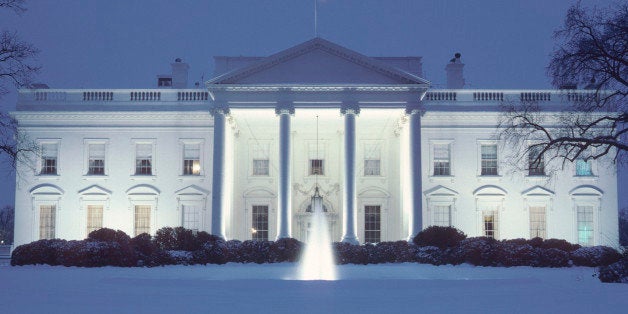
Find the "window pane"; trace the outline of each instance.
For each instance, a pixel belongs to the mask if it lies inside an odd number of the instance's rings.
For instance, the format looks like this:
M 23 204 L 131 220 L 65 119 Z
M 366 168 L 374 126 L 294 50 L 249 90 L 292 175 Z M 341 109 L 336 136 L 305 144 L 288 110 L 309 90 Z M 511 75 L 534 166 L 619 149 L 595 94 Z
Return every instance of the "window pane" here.
M 484 210 L 483 213 L 483 230 L 484 236 L 493 238 L 498 239 L 498 210 Z
M 324 160 L 318 159 L 311 159 L 310 162 L 310 175 L 324 175 Z
M 252 208 L 252 239 L 258 241 L 268 241 L 268 206 L 264 205 L 254 205 Z
M 152 175 L 152 144 L 136 144 L 136 170 L 135 175 Z
M 367 205 L 365 208 L 365 223 L 364 227 L 365 233 L 365 243 L 376 243 L 381 242 L 381 207 L 377 206 Z
M 185 205 L 182 206 L 183 216 L 183 227 L 197 232 L 200 228 L 200 209 L 196 206 Z
M 529 208 L 530 214 L 530 238 L 539 237 L 545 239 L 546 237 L 546 208 L 543 206 L 534 206 Z
M 576 175 L 579 176 L 592 176 L 591 163 L 591 161 L 586 161 L 583 159 L 577 159 L 576 162 Z
M 380 160 L 364 160 L 364 175 L 367 176 L 379 176 L 380 174 Z
M 40 205 L 40 239 L 51 239 L 55 238 L 55 226 L 56 218 L 55 220 L 56 210 L 56 205 Z
M 434 144 L 434 155 L 433 159 L 434 165 L 434 176 L 445 175 L 450 175 L 451 171 L 450 170 L 450 148 L 449 144 Z
M 87 234 L 88 236 L 91 232 L 102 228 L 103 224 L 103 205 L 87 205 Z
M 438 205 L 433 207 L 433 225 L 438 226 L 451 226 L 451 206 L 448 205 L 444 206 L 440 206 Z
M 577 206 L 577 217 L 578 239 L 578 244 L 585 246 L 591 246 L 594 244 L 593 233 L 593 206 Z
M 135 205 L 135 217 L 134 228 L 135 236 L 140 235 L 138 234 L 146 233 L 150 234 L 150 217 L 151 205 Z
M 537 147 L 534 147 L 529 149 L 529 175 L 533 176 L 534 175 L 545 175 L 544 162 L 544 161 L 543 157 L 541 153 L 541 149 Z
M 88 147 L 89 152 L 88 169 L 88 174 L 93 175 L 104 175 L 105 153 L 105 144 L 89 144 Z
M 498 175 L 497 168 L 497 145 L 481 145 L 481 175 Z
M 260 176 L 265 176 L 269 175 L 269 160 L 265 159 L 254 159 L 253 162 L 253 175 Z

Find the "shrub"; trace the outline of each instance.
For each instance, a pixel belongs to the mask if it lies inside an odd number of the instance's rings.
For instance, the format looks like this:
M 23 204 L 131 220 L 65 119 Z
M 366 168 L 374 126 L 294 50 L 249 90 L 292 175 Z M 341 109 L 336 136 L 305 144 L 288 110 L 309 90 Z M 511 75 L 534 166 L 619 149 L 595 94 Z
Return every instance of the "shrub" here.
M 297 261 L 301 253 L 302 243 L 297 240 L 293 238 L 281 238 L 276 241 L 271 243 L 270 249 L 270 253 L 269 262 L 293 262 Z
M 561 267 L 569 267 L 569 253 L 559 249 L 555 248 L 536 248 L 539 257 L 535 266 L 542 267 L 550 267 L 554 268 Z
M 90 267 L 115 266 L 121 266 L 125 267 L 132 266 L 136 266 L 134 260 L 125 255 L 124 251 L 120 249 L 120 244 L 114 241 L 110 242 L 96 241 L 69 241 L 61 249 L 59 253 L 59 260 L 62 265 L 67 266 Z
M 269 259 L 270 246 L 270 242 L 266 241 L 260 241 L 248 240 L 243 242 L 242 242 L 239 248 L 239 255 L 242 263 L 259 263 L 257 264 L 267 263 Z
M 545 239 L 542 244 L 541 247 L 546 249 L 553 248 L 561 250 L 567 252 L 571 252 L 580 248 L 581 246 L 577 244 L 572 244 L 565 240 L 561 239 L 555 239 L 551 238 L 553 239 Z
M 444 251 L 437 247 L 433 246 L 422 246 L 417 248 L 415 258 L 416 262 L 424 264 L 440 265 L 447 264 L 446 259 L 444 256 Z
M 164 250 L 176 250 L 177 242 L 175 234 L 174 229 L 170 227 L 164 227 L 158 230 L 157 229 L 154 239 L 155 243 L 159 249 Z
M 131 239 L 131 245 L 136 254 L 137 258 L 137 266 L 146 266 L 150 267 L 157 266 L 174 264 L 175 262 L 167 252 L 158 248 L 154 241 L 152 241 L 151 237 L 148 233 L 143 233 Z
M 116 242 L 122 245 L 129 245 L 131 238 L 127 234 L 120 230 L 115 230 L 107 228 L 100 228 L 102 229 L 95 230 L 89 233 L 87 240 L 91 241 L 110 242 Z
M 181 227 L 177 227 L 173 229 L 175 240 L 175 250 L 189 251 L 193 251 L 201 249 L 202 243 L 199 242 L 196 236 L 192 230 Z
M 11 266 L 25 265 L 34 264 L 34 265 L 38 264 L 59 265 L 58 257 L 60 249 L 61 248 L 66 245 L 67 241 L 59 239 L 45 239 L 32 242 L 28 244 L 21 245 L 15 248 L 12 253 L 11 262 Z
M 606 266 L 614 263 L 618 261 L 622 258 L 621 254 L 614 249 L 609 247 L 603 246 L 595 246 L 593 247 L 583 247 L 571 252 L 570 256 L 572 261 L 574 265 L 581 266 L 587 266 L 591 267 Z
M 416 252 L 416 246 L 405 241 L 397 241 L 393 242 L 380 242 L 375 246 L 378 257 L 379 263 L 396 263 L 411 262 L 415 260 L 414 256 Z
M 478 266 L 496 266 L 498 263 L 496 258 L 499 248 L 499 242 L 492 238 L 486 237 L 475 237 L 462 240 L 455 252 L 451 253 L 458 256 L 465 262 Z
M 224 240 L 216 236 L 212 236 L 213 238 L 203 244 L 202 249 L 193 252 L 193 259 L 194 263 L 205 264 L 223 264 L 229 261 L 229 253 L 227 245 Z
M 523 239 L 516 239 L 512 240 L 502 241 L 497 252 L 496 261 L 499 265 L 508 267 L 515 266 L 534 266 L 538 264 L 539 255 L 537 250 Z
M 624 256 L 621 260 L 607 266 L 603 266 L 599 268 L 599 272 L 598 277 L 602 282 L 613 283 L 628 283 L 628 257 Z
M 437 247 L 441 249 L 451 248 L 456 246 L 467 237 L 462 231 L 452 227 L 431 226 L 419 232 L 413 239 L 413 243 L 420 247 L 423 246 L 433 246 Z
M 336 257 L 335 259 L 337 264 L 368 264 L 368 256 L 365 248 L 363 250 L 363 246 L 340 242 L 334 242 L 333 245 L 333 249 L 335 253 Z
M 544 241 L 543 238 L 537 237 L 536 237 L 529 240 L 528 239 L 528 244 L 535 248 L 539 248 L 543 246 Z

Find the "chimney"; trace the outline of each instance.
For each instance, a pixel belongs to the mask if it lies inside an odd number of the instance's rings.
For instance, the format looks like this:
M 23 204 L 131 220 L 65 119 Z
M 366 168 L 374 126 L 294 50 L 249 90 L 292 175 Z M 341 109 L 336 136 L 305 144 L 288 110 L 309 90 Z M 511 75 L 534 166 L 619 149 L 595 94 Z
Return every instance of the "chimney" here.
M 450 61 L 450 63 L 446 65 L 447 84 L 446 89 L 461 89 L 465 86 L 465 81 L 463 75 L 463 70 L 464 64 L 460 61 L 461 55 L 460 53 L 456 53 L 454 57 Z
M 186 62 L 185 64 L 180 58 L 176 58 L 174 63 L 171 63 L 172 71 L 172 88 L 179 89 L 187 88 L 188 80 L 188 74 L 189 66 Z

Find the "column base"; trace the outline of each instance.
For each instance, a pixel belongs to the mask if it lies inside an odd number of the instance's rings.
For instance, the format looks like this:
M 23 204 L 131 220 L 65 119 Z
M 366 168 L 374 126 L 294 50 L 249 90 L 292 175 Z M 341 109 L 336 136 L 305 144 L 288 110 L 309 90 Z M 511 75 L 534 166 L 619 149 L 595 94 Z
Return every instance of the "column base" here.
M 341 241 L 341 242 L 346 243 L 352 244 L 355 245 L 359 245 L 359 241 L 357 237 L 353 236 L 344 235 Z

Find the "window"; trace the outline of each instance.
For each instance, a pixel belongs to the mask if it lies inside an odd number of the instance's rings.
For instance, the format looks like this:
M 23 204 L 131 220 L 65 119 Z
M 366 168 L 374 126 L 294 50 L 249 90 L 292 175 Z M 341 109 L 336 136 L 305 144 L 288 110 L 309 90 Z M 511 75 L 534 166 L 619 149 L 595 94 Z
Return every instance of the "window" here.
M 153 153 L 152 148 L 153 150 L 152 144 L 144 143 L 137 143 L 136 146 L 136 162 L 135 175 L 152 175 L 153 171 L 152 170 L 152 157 Z
M 41 146 L 41 169 L 40 174 L 51 175 L 57 175 L 58 159 L 58 143 L 42 143 Z
M 183 154 L 183 175 L 200 175 L 201 170 L 200 161 L 200 143 L 191 144 L 193 143 L 184 143 Z
M 490 237 L 496 239 L 498 238 L 498 210 L 484 210 L 483 213 L 483 235 L 486 237 Z
M 93 231 L 103 228 L 103 205 L 88 205 L 87 208 L 87 236 Z
M 168 87 L 172 86 L 172 80 L 174 80 L 170 77 L 159 77 L 158 80 L 158 87 Z
M 591 176 L 593 175 L 592 170 L 592 161 L 590 160 L 585 161 L 584 159 L 577 159 L 576 162 L 576 176 Z
M 251 148 L 251 153 L 253 164 L 252 174 L 255 176 L 269 176 L 269 152 L 270 146 L 268 142 L 261 142 L 252 143 Z
M 498 171 L 497 166 L 498 162 L 497 157 L 497 145 L 492 144 L 490 145 L 481 145 L 481 175 L 485 176 L 494 175 L 498 175 Z
M 39 223 L 40 231 L 40 239 L 55 239 L 56 205 L 40 205 L 40 219 Z
M 364 176 L 377 176 L 381 175 L 381 149 L 379 144 L 372 143 L 370 144 L 364 144 Z
M 433 176 L 447 176 L 451 175 L 450 162 L 450 144 L 434 144 L 433 149 L 433 159 L 434 169 Z
M 377 205 L 366 205 L 365 208 L 364 233 L 365 231 L 364 243 L 377 243 L 381 242 L 381 206 Z
M 536 146 L 534 147 L 530 147 L 528 156 L 529 158 L 529 173 L 527 173 L 531 176 L 541 176 L 545 175 L 545 171 L 544 158 L 541 152 L 542 148 Z
M 105 143 L 94 143 L 92 144 L 88 144 L 88 175 L 105 175 Z
M 310 175 L 324 175 L 324 160 L 320 159 L 310 159 Z
M 268 205 L 252 205 L 252 240 L 259 241 L 268 241 Z
M 594 231 L 593 224 L 593 206 L 585 206 L 577 205 L 577 212 L 578 244 L 585 246 L 590 246 L 594 245 L 593 232 Z
M 433 225 L 438 226 L 442 226 L 446 227 L 451 226 L 451 205 L 435 205 L 433 208 Z
M 150 234 L 150 221 L 151 205 L 135 205 L 134 208 L 135 208 L 134 233 L 135 236 L 139 235 L 143 233 L 147 233 Z
M 197 232 L 200 228 L 200 212 L 199 207 L 195 206 L 187 205 L 182 205 L 183 223 L 183 227 Z
M 537 237 L 545 239 L 546 237 L 546 206 L 529 206 L 530 220 L 530 238 L 534 238 Z

